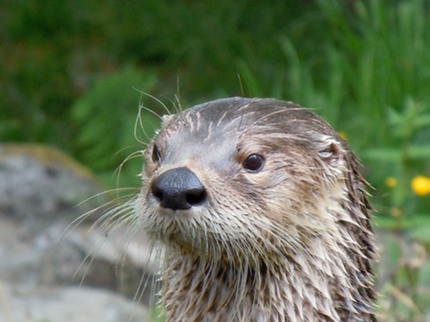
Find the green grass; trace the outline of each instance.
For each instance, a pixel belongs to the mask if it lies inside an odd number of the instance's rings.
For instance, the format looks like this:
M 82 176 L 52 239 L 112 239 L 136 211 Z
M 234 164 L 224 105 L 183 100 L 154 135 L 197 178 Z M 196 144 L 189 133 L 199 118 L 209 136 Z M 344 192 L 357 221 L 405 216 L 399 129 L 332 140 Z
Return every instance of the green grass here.
M 148 142 L 153 135 L 160 122 L 159 116 L 163 111 L 153 108 L 151 113 L 138 104 L 144 94 L 150 92 L 158 80 L 153 72 L 142 72 L 135 68 L 127 67 L 107 77 L 97 80 L 92 88 L 83 96 L 74 103 L 71 112 L 72 120 L 80 129 L 74 140 L 75 145 L 74 149 L 75 155 L 98 173 L 99 177 L 106 186 L 114 186 L 124 187 L 124 185 L 135 187 L 139 185 L 139 180 L 137 176 L 142 166 L 142 151 L 145 147 L 144 142 Z M 117 175 L 113 175 L 113 169 L 117 171 Z
M 320 28 L 324 28 L 324 35 L 315 45 L 312 54 L 302 49 L 302 44 L 286 36 L 280 40 L 287 64 L 273 75 L 271 95 L 281 98 L 290 99 L 312 108 L 345 134 L 349 142 L 365 164 L 364 174 L 376 190 L 370 192 L 374 195 L 373 204 L 377 210 L 376 217 L 377 234 L 383 236 L 381 250 L 384 259 L 377 269 L 380 276 L 377 284 L 380 291 L 379 310 L 384 321 L 420 321 L 430 316 L 430 262 L 427 254 L 430 249 L 430 195 L 418 196 L 410 187 L 411 180 L 418 175 L 430 176 L 430 30 L 430 13 L 425 1 L 400 1 L 395 5 L 388 6 L 385 1 L 355 2 L 348 13 L 339 1 L 318 1 L 320 12 L 317 18 Z M 266 86 L 242 63 L 244 85 L 253 93 L 264 95 Z M 385 184 L 387 177 L 395 178 L 396 185 L 389 187 Z
M 418 196 L 410 187 L 411 180 L 418 175 L 430 176 L 430 48 L 430 11 L 425 2 L 420 0 L 399 1 L 397 5 L 387 5 L 386 1 L 355 2 L 352 8 L 346 9 L 340 1 L 318 1 L 319 13 L 310 12 L 303 20 L 324 30 L 315 32 L 321 37 L 310 45 L 287 35 L 280 38 L 280 48 L 285 58 L 284 65 L 279 64 L 272 70 L 271 79 L 264 78 L 243 59 L 238 66 L 246 92 L 252 96 L 271 96 L 295 101 L 314 110 L 328 120 L 337 129 L 345 133 L 350 144 L 365 164 L 364 172 L 373 187 L 373 204 L 377 211 L 375 223 L 381 244 L 382 261 L 376 269 L 378 273 L 377 285 L 381 295 L 378 301 L 379 311 L 384 321 L 420 321 L 430 316 L 430 262 L 427 254 L 430 249 L 430 195 Z M 395 178 L 397 185 L 388 188 L 385 183 L 388 177 Z M 303 30 L 302 21 L 298 21 L 291 29 Z M 305 30 L 303 34 L 308 35 L 311 30 Z

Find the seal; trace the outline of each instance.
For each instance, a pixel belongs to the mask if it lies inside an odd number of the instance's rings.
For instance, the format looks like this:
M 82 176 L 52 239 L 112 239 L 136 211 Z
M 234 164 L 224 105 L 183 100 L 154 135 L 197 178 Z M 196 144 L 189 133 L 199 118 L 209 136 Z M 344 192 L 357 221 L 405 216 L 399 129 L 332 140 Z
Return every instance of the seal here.
M 375 298 L 371 263 L 375 254 L 373 234 L 370 224 L 370 208 L 365 190 L 367 183 L 358 172 L 359 162 L 347 145 L 331 126 L 310 111 L 294 103 L 270 99 L 228 98 L 205 103 L 173 115 L 164 116 L 161 129 L 146 149 L 141 192 L 136 200 L 136 221 L 154 243 L 163 249 L 160 298 L 169 321 L 376 321 L 373 303 Z

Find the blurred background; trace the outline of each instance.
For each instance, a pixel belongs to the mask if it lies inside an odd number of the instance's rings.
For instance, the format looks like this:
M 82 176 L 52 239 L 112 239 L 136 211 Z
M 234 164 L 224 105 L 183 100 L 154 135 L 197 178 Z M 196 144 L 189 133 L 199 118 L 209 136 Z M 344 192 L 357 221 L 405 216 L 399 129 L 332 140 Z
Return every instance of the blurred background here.
M 175 110 L 179 105 L 184 108 L 212 99 L 230 96 L 271 97 L 294 101 L 311 109 L 331 123 L 348 142 L 364 164 L 362 172 L 373 188 L 369 190 L 375 210 L 375 223 L 381 255 L 376 283 L 380 296 L 378 309 L 384 321 L 430 321 L 430 3 L 425 0 L 346 0 L 189 1 L 147 0 L 113 1 L 79 0 L 69 1 L 47 0 L 2 0 L 0 7 L 0 143 L 9 146 L 48 146 L 61 151 L 84 167 L 104 190 L 120 187 L 138 188 L 142 159 L 138 157 L 122 163 L 129 156 L 143 149 L 143 144 L 159 125 L 159 115 Z M 120 176 L 113 174 L 120 168 Z

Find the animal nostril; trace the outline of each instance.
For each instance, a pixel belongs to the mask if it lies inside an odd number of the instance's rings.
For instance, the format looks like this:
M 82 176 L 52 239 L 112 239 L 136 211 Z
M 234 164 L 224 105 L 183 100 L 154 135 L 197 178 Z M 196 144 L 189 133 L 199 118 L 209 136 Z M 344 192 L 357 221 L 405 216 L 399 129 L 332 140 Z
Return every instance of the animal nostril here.
M 153 185 L 152 186 L 152 193 L 159 202 L 162 202 L 164 198 L 163 192 L 158 188 Z
M 184 210 L 189 209 L 194 206 L 199 205 L 206 201 L 207 195 L 205 188 L 196 175 L 192 171 L 185 167 L 181 167 L 166 171 L 157 177 L 151 184 L 151 191 L 153 195 L 158 201 L 162 207 L 174 210 Z
M 193 205 L 197 205 L 203 203 L 206 199 L 206 191 L 201 189 L 191 189 L 186 195 L 186 200 L 188 204 Z

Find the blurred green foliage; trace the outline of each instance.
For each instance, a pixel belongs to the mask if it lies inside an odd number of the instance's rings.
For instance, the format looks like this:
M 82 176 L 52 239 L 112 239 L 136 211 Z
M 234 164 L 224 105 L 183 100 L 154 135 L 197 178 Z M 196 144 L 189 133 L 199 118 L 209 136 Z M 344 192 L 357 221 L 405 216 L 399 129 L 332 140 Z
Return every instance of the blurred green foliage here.
M 295 101 L 314 110 L 344 134 L 365 165 L 364 175 L 375 188 L 373 202 L 378 212 L 375 223 L 390 236 L 383 242 L 389 256 L 386 264 L 394 270 L 382 273 L 378 283 L 384 297 L 379 304 L 385 321 L 418 321 L 430 315 L 430 264 L 425 254 L 430 250 L 430 194 L 419 195 L 410 182 L 417 176 L 430 177 L 430 6 L 426 0 L 384 0 L 244 1 L 177 1 L 159 0 L 107 1 L 9 0 L 0 3 L 0 90 L 0 141 L 43 142 L 58 146 L 91 167 L 109 185 L 117 182 L 109 177 L 127 156 L 144 149 L 145 134 L 139 124 L 134 132 L 136 120 L 141 120 L 149 136 L 160 121 L 155 115 L 165 113 L 163 106 L 142 92 L 158 97 L 174 112 L 175 95 L 183 107 L 210 99 L 234 95 L 275 97 Z M 135 179 L 141 165 L 139 161 L 123 167 L 123 185 L 139 186 Z M 142 107 L 149 107 L 155 114 Z
M 118 168 L 120 181 L 118 186 L 135 182 L 138 186 L 137 176 L 142 166 L 142 154 L 138 152 L 144 149 L 144 142 L 149 140 L 153 135 L 156 129 L 161 124 L 158 115 L 134 107 L 139 99 L 139 91 L 150 92 L 153 88 L 157 80 L 154 73 L 144 73 L 135 68 L 127 67 L 118 72 L 101 79 L 83 96 L 76 101 L 72 107 L 71 118 L 81 130 L 75 136 L 76 154 L 82 161 L 96 171 L 106 184 L 112 181 L 112 169 Z M 145 136 L 140 139 L 137 135 L 142 132 Z M 135 125 L 135 131 L 131 130 Z

